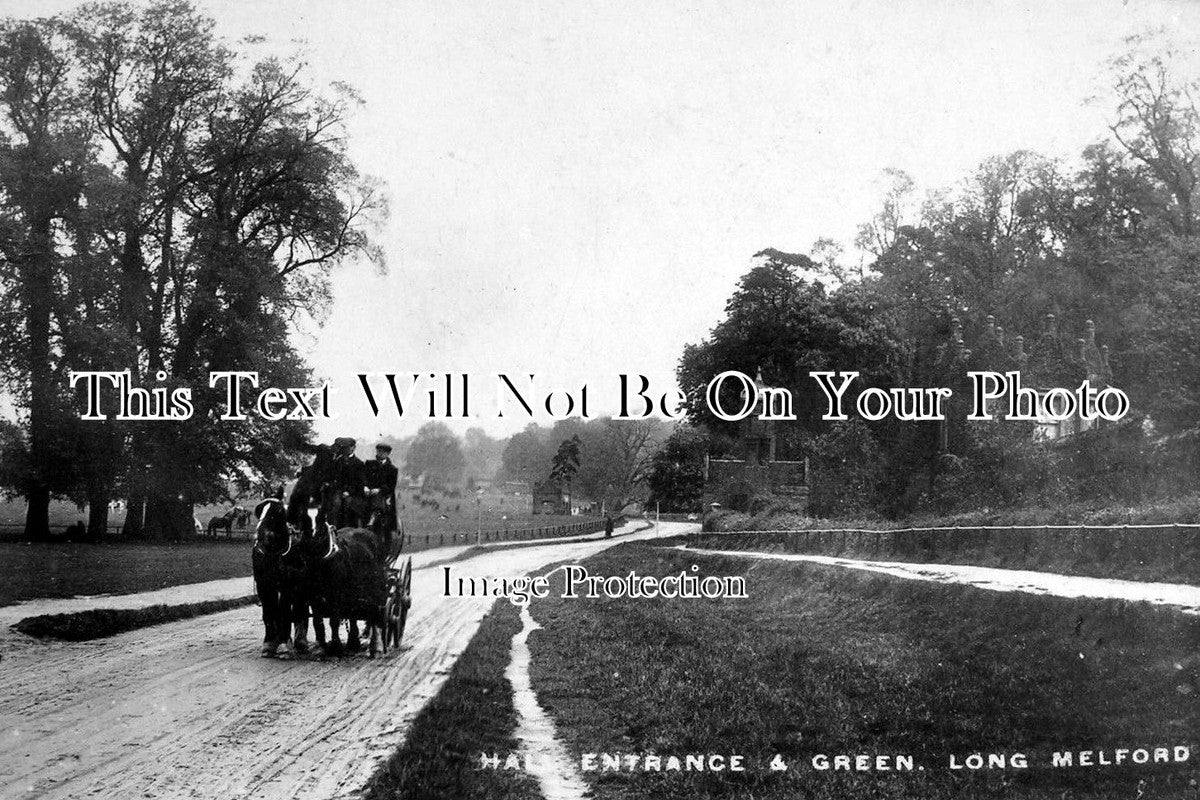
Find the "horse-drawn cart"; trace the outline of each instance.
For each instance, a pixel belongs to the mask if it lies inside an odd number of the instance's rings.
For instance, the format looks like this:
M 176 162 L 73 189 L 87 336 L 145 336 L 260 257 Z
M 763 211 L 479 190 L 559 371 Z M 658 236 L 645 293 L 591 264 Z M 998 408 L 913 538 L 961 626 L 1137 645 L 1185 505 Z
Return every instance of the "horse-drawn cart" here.
M 327 654 L 337 655 L 343 652 L 339 632 L 342 623 L 349 623 L 350 647 L 354 649 L 359 639 L 355 620 L 364 622 L 370 635 L 370 655 L 374 657 L 381 634 L 384 655 L 389 647 L 400 647 L 412 601 L 412 558 L 389 552 L 389 541 L 376 531 L 362 528 L 335 529 L 320 518 L 319 509 L 311 508 L 301 516 L 302 526 L 296 527 L 289 524 L 281 492 L 261 502 L 255 512 L 259 519 L 253 556 L 255 584 L 262 608 L 265 631 L 263 656 L 275 657 L 282 646 L 285 653 L 291 653 L 290 634 L 295 631 L 294 649 L 300 653 L 307 649 L 306 633 L 310 616 L 317 644 Z M 325 619 L 329 621 L 329 641 L 325 636 Z

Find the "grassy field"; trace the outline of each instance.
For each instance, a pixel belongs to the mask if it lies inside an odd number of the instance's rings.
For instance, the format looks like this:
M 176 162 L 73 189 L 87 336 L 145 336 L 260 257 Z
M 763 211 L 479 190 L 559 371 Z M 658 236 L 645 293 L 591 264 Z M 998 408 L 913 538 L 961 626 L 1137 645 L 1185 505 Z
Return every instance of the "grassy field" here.
M 569 600 L 556 596 L 534 602 L 532 614 L 545 629 L 531 634 L 533 686 L 572 753 L 744 754 L 746 773 L 585 773 L 597 798 L 809 797 L 1022 798 L 1196 797 L 1200 766 L 1200 619 L 1135 604 L 1065 600 L 904 581 L 816 566 L 705 559 L 704 574 L 746 576 L 749 600 Z M 1053 751 L 1191 745 L 1191 760 L 1184 765 L 1050 768 Z M 593 574 L 676 574 L 691 565 L 683 554 L 630 543 L 585 562 Z M 911 756 L 921 770 L 879 772 L 815 770 L 811 759 L 820 754 Z M 1026 755 L 1027 769 L 950 770 L 951 755 L 961 762 L 973 754 Z M 766 769 L 776 753 L 791 767 L 784 773 Z
M 397 493 L 398 512 L 405 523 L 406 532 L 418 535 L 445 533 L 463 533 L 476 532 L 480 524 L 485 531 L 524 529 L 574 523 L 586 518 L 578 517 L 532 514 L 530 496 L 505 494 L 495 490 L 487 490 L 476 503 L 476 493 L 464 491 L 430 491 L 402 490 Z M 87 511 L 67 502 L 53 501 L 50 510 L 51 531 L 57 534 L 78 521 L 87 522 Z M 4 538 L 13 538 L 24 524 L 26 506 L 22 500 L 0 502 L 0 535 L 7 534 Z M 252 510 L 261 497 L 247 496 L 232 501 L 195 507 L 195 516 L 205 528 L 213 517 L 221 516 L 237 504 Z M 109 528 L 119 528 L 126 512 L 122 509 L 110 512 Z M 235 528 L 234 535 L 248 536 L 253 523 L 241 532 Z
M 25 523 L 26 505 L 23 500 L 0 501 L 0 539 L 18 539 Z M 78 522 L 88 523 L 88 512 L 86 507 L 81 509 L 72 503 L 57 500 L 51 502 L 49 512 L 51 534 L 62 534 L 65 528 Z M 196 506 L 195 516 L 201 523 L 205 527 L 211 518 L 223 515 L 234 506 L 234 502 Z M 122 508 L 118 510 L 110 510 L 108 521 L 110 533 L 115 534 L 123 523 L 126 511 Z M 236 501 L 245 507 L 252 509 L 256 501 L 253 497 Z M 248 528 L 239 532 L 235 526 L 235 535 L 246 535 Z
M 59 542 L 0 542 L 0 605 L 31 599 L 140 592 L 190 583 L 251 575 L 250 549 L 245 542 L 207 541 L 185 542 L 180 544 L 127 542 L 114 539 L 94 544 Z
M 152 541 L 126 541 L 114 534 L 100 543 L 48 542 L 23 542 L 15 531 L 0 537 L 0 605 L 31 599 L 139 592 L 195 582 L 251 575 L 251 565 L 245 541 L 253 534 L 253 520 L 245 530 L 234 529 L 234 541 L 201 539 L 175 543 Z M 528 497 L 487 493 L 478 508 L 473 497 L 454 497 L 444 492 L 426 492 L 419 495 L 425 505 L 414 499 L 415 492 L 404 492 L 399 500 L 406 533 L 413 536 L 446 533 L 475 534 L 481 509 L 483 530 L 519 530 L 583 522 L 586 518 L 530 514 Z M 57 531 L 86 515 L 69 503 L 52 503 L 52 529 Z M 20 502 L 0 503 L 0 524 L 21 525 L 24 518 L 24 504 Z M 203 523 L 230 508 L 233 504 L 199 507 L 197 515 Z M 252 509 L 255 498 L 243 498 L 237 502 Z M 117 524 L 124 512 L 114 512 L 109 524 Z
M 540 797 L 534 778 L 517 770 L 480 769 L 480 753 L 516 753 L 518 745 L 513 738 L 515 717 L 510 686 L 504 676 L 512 636 L 521 628 L 516 610 L 507 600 L 498 600 L 453 668 L 440 694 L 418 715 L 404 745 L 374 778 L 365 794 L 366 800 L 387 800 L 418 797 L 424 800 L 466 800 L 470 798 L 493 798 L 497 800 L 525 800 Z
M 433 533 L 475 533 L 481 524 L 484 531 L 511 530 L 567 524 L 583 521 L 583 517 L 532 514 L 530 497 L 525 494 L 518 495 L 506 494 L 490 489 L 481 496 L 477 505 L 475 493 L 462 490 L 457 492 L 403 490 L 398 492 L 398 508 L 407 533 L 418 535 Z

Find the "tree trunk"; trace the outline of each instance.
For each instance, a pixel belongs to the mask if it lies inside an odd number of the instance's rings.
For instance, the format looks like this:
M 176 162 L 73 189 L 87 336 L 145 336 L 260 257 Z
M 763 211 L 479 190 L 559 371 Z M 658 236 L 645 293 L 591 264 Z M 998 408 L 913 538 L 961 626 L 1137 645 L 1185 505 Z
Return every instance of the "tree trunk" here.
M 27 491 L 27 511 L 25 525 L 25 537 L 33 539 L 43 539 L 48 538 L 50 534 L 48 509 L 50 500 L 50 493 L 47 486 L 43 484 L 36 484 Z
M 146 498 L 146 521 L 143 535 L 177 541 L 190 537 L 194 532 L 194 510 L 192 504 L 176 496 L 152 491 Z
M 132 538 L 140 538 L 146 535 L 146 528 L 144 524 L 146 513 L 146 500 L 144 494 L 131 492 L 128 501 L 125 519 L 122 526 L 122 536 Z
M 93 481 L 88 490 L 89 517 L 88 524 L 88 535 L 90 539 L 97 540 L 103 538 L 107 531 L 109 504 L 111 497 L 108 487 L 97 481 Z
M 22 266 L 26 332 L 28 339 L 28 368 L 30 391 L 29 414 L 30 459 L 32 471 L 29 481 L 25 536 L 32 538 L 49 537 L 50 476 L 53 468 L 49 438 L 51 434 L 50 420 L 54 408 L 52 386 L 50 328 L 54 292 L 53 269 L 53 253 L 50 216 L 42 215 L 31 225 L 28 258 Z

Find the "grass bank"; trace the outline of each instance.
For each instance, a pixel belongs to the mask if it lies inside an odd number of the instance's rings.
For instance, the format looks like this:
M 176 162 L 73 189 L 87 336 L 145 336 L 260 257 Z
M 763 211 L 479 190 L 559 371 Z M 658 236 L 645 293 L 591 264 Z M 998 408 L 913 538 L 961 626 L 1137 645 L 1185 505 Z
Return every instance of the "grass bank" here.
M 1158 499 L 1134 505 L 1095 503 L 1073 503 L 1044 507 L 982 508 L 970 511 L 943 515 L 917 515 L 896 521 L 885 520 L 878 517 L 846 518 L 817 518 L 806 515 L 785 499 L 777 498 L 764 501 L 751 514 L 724 510 L 714 516 L 720 530 L 745 529 L 766 529 L 857 528 L 885 530 L 898 528 L 950 526 L 1063 525 L 1122 525 L 1147 524 L 1200 523 L 1200 493 Z
M 596 798 L 924 798 L 1195 798 L 1200 756 L 1200 620 L 1139 604 L 1058 599 L 904 581 L 811 565 L 705 558 L 702 574 L 745 576 L 748 600 L 563 599 L 556 590 L 531 608 L 542 629 L 531 636 L 533 686 L 572 753 L 743 754 L 748 771 L 738 773 L 585 772 Z M 673 575 L 692 566 L 686 554 L 628 543 L 584 562 L 593 575 Z M 1189 745 L 1192 759 L 1183 765 L 1052 768 L 1053 752 Z M 911 756 L 914 771 L 838 771 L 814 769 L 813 757 L 842 755 Z M 963 762 L 972 754 L 1017 755 L 1025 755 L 1028 767 L 972 771 L 950 769 L 951 755 Z M 784 773 L 767 767 L 777 753 L 790 768 Z
M 1059 572 L 1066 574 L 1194 584 L 1200 579 L 1200 529 L 1178 527 L 1174 523 L 1200 520 L 1192 510 L 1194 497 L 1168 503 L 1136 508 L 1068 509 L 983 512 L 889 524 L 873 520 L 816 520 L 782 509 L 769 509 L 757 515 L 725 512 L 709 517 L 706 528 L 736 535 L 691 538 L 688 542 L 702 546 L 912 562 L 936 562 Z M 1019 530 L 986 530 L 995 526 L 1016 526 Z M 1055 526 L 1096 526 L 1089 529 L 1063 529 Z M 1155 527 L 1119 528 L 1126 525 Z
M 22 633 L 39 638 L 52 638 L 70 641 L 82 641 L 102 638 L 137 629 L 223 611 L 251 604 L 257 600 L 254 596 L 173 605 L 160 605 L 137 609 L 99 609 L 67 614 L 41 615 L 23 619 L 11 627 Z
M 1159 582 L 1196 584 L 1200 579 L 1200 529 L 1174 529 L 1169 527 L 1149 529 L 1063 530 L 1051 528 L 1034 528 L 1019 530 L 953 529 L 924 529 L 900 531 L 778 531 L 696 535 L 679 538 L 690 545 L 718 549 L 825 555 L 859 559 L 919 563 L 944 563 L 1051 572 L 1073 575 Z
M 176 544 L 112 541 L 96 543 L 0 542 L 0 606 L 25 600 L 103 594 L 128 594 L 199 582 L 248 576 L 253 573 L 248 543 L 197 541 Z
M 398 800 L 402 798 L 420 798 L 424 800 L 470 800 L 475 797 L 502 800 L 532 800 L 541 796 L 534 779 L 523 771 L 481 768 L 481 753 L 517 753 L 517 741 L 513 738 L 517 717 L 512 702 L 512 688 L 503 674 L 508 664 L 511 639 L 522 627 L 516 610 L 507 600 L 498 600 L 457 662 L 439 693 L 418 715 L 403 746 L 374 777 L 365 791 L 364 800 Z

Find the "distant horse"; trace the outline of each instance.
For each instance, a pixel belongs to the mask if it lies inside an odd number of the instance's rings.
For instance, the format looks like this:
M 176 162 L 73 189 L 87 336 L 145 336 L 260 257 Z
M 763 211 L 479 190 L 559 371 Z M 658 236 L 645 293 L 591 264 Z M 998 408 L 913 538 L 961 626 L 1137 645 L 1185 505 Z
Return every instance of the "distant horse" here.
M 210 518 L 207 528 L 207 535 L 215 537 L 217 530 L 223 530 L 226 532 L 227 536 L 231 535 L 234 516 L 232 511 L 222 516 Z
M 299 534 L 289 529 L 281 490 L 265 499 L 255 508 L 255 515 L 258 519 L 254 546 L 252 552 L 252 564 L 256 590 L 262 609 L 262 617 L 265 630 L 262 651 L 263 657 L 275 657 L 283 647 L 283 655 L 290 655 L 293 625 L 296 631 L 294 644 L 295 652 L 306 652 L 306 646 L 308 604 L 302 594 L 307 570 L 302 551 L 297 545 Z
M 231 512 L 234 518 L 237 528 L 240 530 L 245 528 L 251 516 L 251 511 L 241 506 L 235 506 Z

